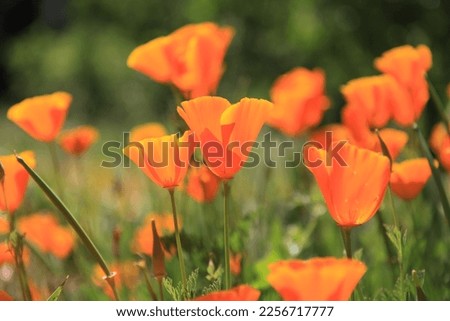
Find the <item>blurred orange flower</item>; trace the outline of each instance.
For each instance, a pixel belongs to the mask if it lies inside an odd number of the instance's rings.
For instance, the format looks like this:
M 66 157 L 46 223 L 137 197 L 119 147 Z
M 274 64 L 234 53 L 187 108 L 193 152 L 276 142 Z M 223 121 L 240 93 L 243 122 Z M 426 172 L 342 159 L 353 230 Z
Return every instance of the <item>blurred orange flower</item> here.
M 155 220 L 155 222 L 158 234 L 161 237 L 173 234 L 175 231 L 174 223 L 172 213 L 158 214 L 154 213 L 150 213 L 146 218 L 142 226 L 137 229 L 135 233 L 133 244 L 133 251 L 139 253 L 143 253 L 152 256 L 153 254 L 153 235 L 151 223 L 152 220 Z M 182 227 L 182 222 L 180 217 L 178 217 L 178 222 L 180 230 Z M 167 257 L 171 257 L 171 253 L 167 251 L 165 253 Z
M 114 280 L 116 289 L 120 290 L 124 286 L 129 289 L 134 289 L 138 285 L 139 277 L 139 270 L 135 263 L 130 261 L 127 261 L 119 263 L 115 263 L 110 266 L 111 273 L 115 273 Z M 114 300 L 115 298 L 113 291 L 110 285 L 105 280 L 105 274 L 102 268 L 98 265 L 96 265 L 92 273 L 92 279 L 93 283 L 102 289 L 105 294 L 111 299 Z
M 314 258 L 306 261 L 298 260 L 288 260 L 276 262 L 269 265 L 269 270 L 268 281 L 284 300 L 289 301 L 335 301 L 348 300 L 354 289 L 368 268 L 360 261 L 349 259 L 339 259 L 330 257 L 324 258 Z
M 389 75 L 379 75 L 375 76 L 364 77 L 352 80 L 342 87 L 341 91 L 344 96 L 347 103 L 346 108 L 356 108 L 358 112 L 364 114 L 367 121 L 368 126 L 372 128 L 380 128 L 386 125 L 391 116 L 391 111 L 393 107 L 394 100 L 393 102 L 392 88 L 395 83 L 395 81 L 393 77 Z
M 230 27 L 220 27 L 214 23 L 207 22 L 196 24 L 189 24 L 175 31 L 169 35 L 157 38 L 135 48 L 127 59 L 127 66 L 146 75 L 155 81 L 162 83 L 169 83 L 178 88 L 185 98 L 194 98 L 214 93 L 224 70 L 223 61 L 229 45 L 234 35 L 234 30 Z
M 153 182 L 162 187 L 170 189 L 180 185 L 186 175 L 192 153 L 194 148 L 193 143 L 193 136 L 190 131 L 186 131 L 179 139 L 176 134 L 163 136 L 156 138 L 149 138 L 136 142 L 130 143 L 124 150 L 124 154 L 134 162 Z
M 314 142 L 318 143 L 317 147 L 322 146 L 319 148 L 325 149 L 329 149 L 333 143 L 341 141 L 347 141 L 353 145 L 355 141 L 351 132 L 346 126 L 339 124 L 331 124 L 319 128 L 313 131 L 310 136 L 308 142 Z
M 231 105 L 229 101 L 220 97 L 205 96 L 180 103 L 182 107 L 178 107 L 178 113 L 185 121 L 191 130 L 195 133 L 196 139 L 200 141 L 200 145 L 204 160 L 212 172 L 217 176 L 223 179 L 232 179 L 242 167 L 246 161 L 250 152 L 251 148 L 259 133 L 273 104 L 265 100 L 260 99 L 246 98 L 241 99 L 238 103 Z
M 450 136 L 446 130 L 444 124 L 440 123 L 433 127 L 432 132 L 430 136 L 430 145 L 432 149 L 436 155 L 438 159 L 440 164 L 443 166 L 446 171 L 450 171 Z
M 43 252 L 50 253 L 58 258 L 63 259 L 69 255 L 75 244 L 75 237 L 70 228 L 61 226 L 53 215 L 53 214 L 45 212 L 40 212 L 18 219 L 18 228 L 21 233 L 25 234 L 27 239 L 39 249 Z
M 209 170 L 206 166 L 203 165 L 199 167 L 191 167 L 191 168 L 188 174 L 188 181 L 186 191 L 192 198 L 198 202 L 209 202 L 215 199 L 220 187 L 220 179 Z
M 409 45 L 404 45 L 384 52 L 381 57 L 375 59 L 375 67 L 382 72 L 393 76 L 397 81 L 401 88 L 397 93 L 398 104 L 392 109 L 393 117 L 400 125 L 409 126 L 413 124 L 420 116 L 429 98 L 428 85 L 425 75 L 432 65 L 432 55 L 430 49 L 424 45 L 420 45 L 415 48 Z
M 328 98 L 324 95 L 325 85 L 325 75 L 323 71 L 319 69 L 311 70 L 299 67 L 279 77 L 275 82 L 271 90 L 271 98 L 275 106 L 271 111 L 268 121 L 270 125 L 280 130 L 285 134 L 291 136 L 295 136 L 300 134 L 312 127 L 316 126 L 321 122 L 324 112 L 328 107 L 330 103 Z
M 79 127 L 64 131 L 59 138 L 59 143 L 62 149 L 68 153 L 76 156 L 80 156 L 88 150 L 97 140 L 99 136 L 98 130 L 91 126 L 86 125 L 84 126 L 79 126 Z
M 14 299 L 6 292 L 2 290 L 0 290 L 0 301 L 13 301 Z
M 12 250 L 8 244 L 7 242 L 1 242 L 0 245 L 0 266 L 3 264 L 15 264 L 14 257 Z
M 130 131 L 130 139 L 129 137 L 130 142 L 137 142 L 144 139 L 151 138 L 155 138 L 167 135 L 167 133 L 166 129 L 162 124 L 158 123 L 150 122 L 151 123 L 147 123 L 133 127 Z
M 15 155 L 8 155 L 6 156 L 0 156 L 0 161 L 5 172 L 4 183 L 0 185 L 0 210 L 4 211 L 8 211 L 13 214 L 21 204 L 25 194 L 29 178 L 29 174 L 17 161 Z M 19 154 L 27 163 L 30 167 L 35 168 L 35 154 L 31 151 L 26 151 Z M 6 197 L 6 205 L 5 202 L 4 192 Z
M 420 193 L 427 182 L 431 175 L 431 170 L 428 162 L 426 158 L 418 158 L 404 161 L 400 163 L 394 163 L 392 167 L 392 172 L 390 181 L 390 185 L 394 193 L 399 197 L 406 200 L 411 200 L 417 197 Z
M 21 128 L 28 134 L 35 139 L 40 141 L 49 142 L 55 139 L 63 126 L 69 108 L 73 97 L 69 93 L 63 92 L 56 92 L 52 94 L 39 96 L 26 99 L 19 103 L 12 106 L 7 113 L 7 118 L 9 119 Z
M 388 158 L 378 153 L 357 147 L 348 143 L 341 145 L 335 144 L 331 150 L 326 151 L 313 146 L 304 148 L 305 164 L 314 176 L 322 193 L 332 218 L 342 227 L 351 227 L 360 225 L 368 221 L 376 212 L 380 206 L 389 182 L 390 174 L 390 163 Z
M 231 273 L 234 275 L 240 275 L 241 271 L 241 268 L 242 254 L 238 253 L 235 254 L 230 256 L 230 265 Z
M 260 291 L 259 291 L 248 285 L 240 285 L 231 289 L 222 291 L 213 292 L 209 294 L 198 297 L 193 300 L 197 301 L 257 301 L 260 295 Z
M 1 217 L 0 218 L 0 234 L 4 234 L 8 233 L 9 229 L 9 224 L 7 220 L 5 218 Z

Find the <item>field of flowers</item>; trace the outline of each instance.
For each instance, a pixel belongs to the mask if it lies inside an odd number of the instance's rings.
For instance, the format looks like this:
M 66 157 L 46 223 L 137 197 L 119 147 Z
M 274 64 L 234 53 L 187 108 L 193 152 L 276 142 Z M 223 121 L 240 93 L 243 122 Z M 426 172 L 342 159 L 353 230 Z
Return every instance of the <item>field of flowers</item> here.
M 145 119 L 125 132 L 116 130 L 117 124 L 92 125 L 71 117 L 71 106 L 78 97 L 73 93 L 62 90 L 24 97 L 7 108 L 0 118 L 0 300 L 402 300 L 450 300 L 450 209 L 448 192 L 450 188 L 450 128 L 449 124 L 450 86 L 444 91 L 435 89 L 429 72 L 433 67 L 433 51 L 426 45 L 401 45 L 373 55 L 374 76 L 364 74 L 338 86 L 344 101 L 343 106 L 334 106 L 327 94 L 327 75 L 321 67 L 293 66 L 274 80 L 266 97 L 240 97 L 217 89 L 232 60 L 227 58 L 228 47 L 239 34 L 238 28 L 213 22 L 190 23 L 136 46 L 123 63 L 148 82 L 172 89 L 173 97 L 166 104 L 170 110 L 164 123 Z M 323 124 L 324 113 L 332 108 L 340 108 L 340 122 Z M 423 110 L 429 110 L 436 118 L 429 132 L 423 129 Z

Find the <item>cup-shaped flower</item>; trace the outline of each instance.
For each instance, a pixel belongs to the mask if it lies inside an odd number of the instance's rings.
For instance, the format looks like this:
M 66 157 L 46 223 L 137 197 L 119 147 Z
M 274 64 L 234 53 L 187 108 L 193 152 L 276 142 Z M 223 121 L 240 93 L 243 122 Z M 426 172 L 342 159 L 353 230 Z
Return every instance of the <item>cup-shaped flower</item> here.
M 436 155 L 440 163 L 446 171 L 450 171 L 450 135 L 446 129 L 444 124 L 440 123 L 433 127 L 432 133 L 431 133 L 429 142 L 431 148 Z
M 75 244 L 75 235 L 69 227 L 61 226 L 52 213 L 40 212 L 27 216 L 23 217 L 18 220 L 18 228 L 21 233 L 26 235 L 27 239 L 41 251 L 46 253 L 50 253 L 58 258 L 63 259 L 69 255 L 73 249 Z
M 79 126 L 79 127 L 64 131 L 60 136 L 58 142 L 62 149 L 66 152 L 75 156 L 80 156 L 86 152 L 97 140 L 99 136 L 98 130 L 91 126 L 86 125 L 84 126 Z
M 40 141 L 47 142 L 53 141 L 59 133 L 64 124 L 68 110 L 72 100 L 72 96 L 66 92 L 54 92 L 56 93 L 28 98 L 10 107 L 7 113 L 7 118 L 21 128 L 29 135 L 35 139 Z
M 304 148 L 304 156 L 305 164 L 315 177 L 324 198 L 330 214 L 340 227 L 352 227 L 360 225 L 371 219 L 380 206 L 389 182 L 390 174 L 390 163 L 388 158 L 378 153 L 355 146 L 348 143 L 337 143 L 330 149 L 326 151 L 313 146 Z
M 419 118 L 429 98 L 428 85 L 425 75 L 432 65 L 432 55 L 430 49 L 424 45 L 420 45 L 415 48 L 409 45 L 405 45 L 388 50 L 382 54 L 383 55 L 375 60 L 375 67 L 382 72 L 393 76 L 401 87 L 396 96 L 398 103 L 392 111 L 395 121 L 404 126 L 410 126 Z
M 417 197 L 420 193 L 430 177 L 432 173 L 428 162 L 426 158 L 419 158 L 404 161 L 399 163 L 394 163 L 392 167 L 392 172 L 390 180 L 390 185 L 394 193 L 399 197 L 406 200 L 411 200 Z
M 3 184 L 0 184 L 0 210 L 5 211 L 9 211 L 11 214 L 15 212 L 22 202 L 25 194 L 29 179 L 29 174 L 17 161 L 15 155 L 8 155 L 6 156 L 0 156 L 0 160 L 5 174 Z M 35 154 L 31 151 L 26 151 L 19 154 L 27 163 L 30 167 L 35 168 Z M 5 196 L 6 198 L 6 205 L 5 202 Z
M 136 142 L 144 139 L 151 138 L 159 137 L 167 135 L 167 133 L 166 129 L 162 124 L 154 122 L 150 122 L 133 127 L 130 131 L 130 136 L 129 138 L 130 142 Z
M 210 202 L 214 200 L 219 190 L 220 184 L 220 179 L 209 170 L 208 167 L 201 165 L 203 166 L 197 167 L 192 167 L 188 174 L 188 181 L 186 189 L 187 194 L 196 201 L 201 203 L 206 202 Z
M 222 291 L 212 292 L 212 293 L 195 298 L 194 300 L 199 301 L 257 301 L 260 295 L 260 291 L 248 285 L 240 285 L 231 289 Z
M 177 134 L 163 136 L 156 138 L 149 138 L 136 142 L 130 143 L 124 150 L 124 154 L 130 159 L 155 183 L 161 187 L 171 189 L 179 186 L 182 182 L 186 174 L 194 147 L 193 135 L 190 131 L 186 131 L 179 139 Z
M 289 301 L 337 301 L 348 300 L 356 286 L 367 270 L 366 266 L 362 262 L 351 259 L 339 259 L 330 257 L 324 258 L 315 258 L 308 260 L 285 260 L 270 264 L 269 269 L 268 281 L 284 300 Z
M 271 99 L 275 106 L 271 111 L 268 123 L 272 126 L 278 129 L 288 136 L 296 136 L 317 125 L 321 122 L 324 112 L 328 107 L 330 103 L 324 92 L 325 88 L 325 75 L 323 71 L 319 69 L 311 70 L 299 67 L 279 77 L 275 82 L 271 90 Z
M 242 167 L 246 161 L 253 145 L 266 119 L 267 115 L 273 107 L 273 104 L 268 101 L 262 99 L 246 98 L 241 99 L 238 103 L 231 105 L 229 101 L 220 97 L 205 96 L 182 102 L 178 110 L 179 115 L 183 118 L 189 127 L 195 134 L 196 138 L 200 143 L 204 161 L 215 175 L 223 179 L 232 179 Z
M 157 38 L 135 48 L 131 53 L 127 61 L 128 66 L 146 75 L 157 82 L 171 84 L 178 88 L 185 98 L 193 98 L 214 93 L 224 70 L 223 63 L 226 52 L 234 34 L 233 27 L 222 27 L 210 22 L 203 23 L 186 25 L 167 36 Z

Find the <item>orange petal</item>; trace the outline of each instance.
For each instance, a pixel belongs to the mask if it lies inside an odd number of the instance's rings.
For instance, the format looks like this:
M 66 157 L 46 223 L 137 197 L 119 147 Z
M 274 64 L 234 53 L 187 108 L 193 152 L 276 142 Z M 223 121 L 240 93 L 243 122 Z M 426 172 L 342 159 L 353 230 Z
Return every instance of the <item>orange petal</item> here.
M 388 128 L 383 128 L 379 133 L 387 148 L 389 152 L 392 159 L 395 160 L 398 156 L 408 141 L 408 136 L 406 132 L 399 130 Z M 378 141 L 373 151 L 382 152 L 381 146 Z
M 6 292 L 2 290 L 0 290 L 0 301 L 13 301 L 14 299 Z
M 60 136 L 58 142 L 62 149 L 68 153 L 76 156 L 80 156 L 84 153 L 97 141 L 99 134 L 97 129 L 91 126 L 86 125 L 84 126 L 79 126 L 79 127 L 64 131 Z
M 130 142 L 135 142 L 148 138 L 154 138 L 163 136 L 168 134 L 167 133 L 166 128 L 161 124 L 160 123 L 150 122 L 151 123 L 147 123 L 133 127 L 130 131 L 130 139 L 129 137 Z
M 410 200 L 416 198 L 420 193 L 431 175 L 431 170 L 426 158 L 418 158 L 420 159 L 415 159 L 404 161 L 400 163 L 394 163 L 392 167 L 392 172 L 390 182 L 391 187 L 393 192 L 399 197 L 406 200 Z
M 289 260 L 276 262 L 269 265 L 270 272 L 267 278 L 269 282 L 284 300 L 326 301 L 333 300 L 348 300 L 355 287 L 365 273 L 367 269 L 363 263 L 356 260 L 329 258 L 314 258 L 306 261 L 296 260 Z
M 69 93 L 63 92 L 57 92 L 52 94 L 33 97 L 26 99 L 19 103 L 12 106 L 7 113 L 7 118 L 8 118 L 32 137 L 37 140 L 47 142 L 54 140 L 63 126 L 69 108 L 73 97 Z
M 220 179 L 215 175 L 205 166 L 202 166 L 198 168 L 192 167 L 188 175 L 188 181 L 186 191 L 192 198 L 198 202 L 210 202 L 214 200 L 220 188 Z
M 260 295 L 260 291 L 257 290 L 248 285 L 240 285 L 228 290 L 213 292 L 209 294 L 195 298 L 194 301 L 257 301 Z

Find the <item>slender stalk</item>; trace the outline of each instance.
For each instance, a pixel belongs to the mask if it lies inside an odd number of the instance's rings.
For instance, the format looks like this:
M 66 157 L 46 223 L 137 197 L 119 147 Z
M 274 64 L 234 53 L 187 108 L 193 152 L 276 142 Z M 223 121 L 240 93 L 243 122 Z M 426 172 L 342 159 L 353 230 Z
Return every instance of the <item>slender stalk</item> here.
M 87 234 L 83 228 L 61 200 L 39 175 L 25 162 L 25 160 L 16 154 L 17 161 L 24 167 L 33 179 L 53 204 L 60 212 L 75 231 L 88 251 L 89 251 L 105 273 L 105 279 L 112 288 L 116 300 L 120 300 L 115 286 L 114 278 L 115 274 L 111 273 L 105 261 L 95 245 Z
M 156 294 L 154 291 L 152 286 L 148 275 L 145 268 L 146 266 L 144 261 L 142 261 L 136 264 L 144 278 L 147 290 L 149 293 L 153 301 L 158 301 Z
M 48 143 L 48 145 L 51 157 L 54 170 L 55 181 L 58 192 L 61 196 L 61 198 L 64 198 L 64 191 L 63 186 L 61 182 L 61 169 L 59 160 L 57 152 L 57 146 L 55 141 L 51 141 L 53 142 Z
M 348 259 L 352 259 L 352 255 L 351 236 L 351 227 L 347 227 L 341 226 L 341 232 L 344 244 L 345 252 L 346 250 L 346 255 Z
M 228 201 L 229 203 L 230 186 L 228 181 L 224 179 L 223 183 L 224 205 L 224 223 L 223 237 L 224 241 L 225 271 L 225 289 L 231 289 L 231 280 L 230 257 L 229 234 L 229 206 Z
M 184 292 L 185 294 L 187 291 L 187 282 L 186 271 L 184 262 L 183 253 L 180 236 L 178 223 L 176 207 L 174 195 L 174 189 L 168 189 L 170 195 L 172 207 L 173 219 L 175 228 L 175 232 L 177 251 L 180 269 L 180 270 Z
M 396 227 L 398 227 L 397 220 L 396 209 L 394 201 L 392 194 L 391 187 L 389 186 L 387 190 L 388 195 L 389 199 L 389 203 L 390 203 L 392 210 L 392 214 L 395 228 Z
M 392 274 L 394 283 L 395 281 L 395 277 L 396 273 L 395 272 L 394 257 L 395 255 L 392 250 L 389 239 L 386 233 L 384 220 L 383 219 L 381 210 L 380 209 L 376 215 L 378 223 L 379 231 L 382 236 L 384 244 L 386 251 L 387 259 L 388 263 L 391 267 Z
M 436 184 L 443 209 L 449 225 L 450 227 L 450 205 L 441 178 L 439 171 L 434 164 L 434 160 L 426 141 L 417 123 L 412 126 L 418 137 L 419 142 L 423 153 L 426 157 L 432 171 L 432 175 Z
M 444 104 L 443 103 L 436 90 L 433 84 L 428 79 L 429 88 L 431 95 L 431 97 L 437 110 L 440 117 L 444 123 L 448 134 L 450 135 L 449 119 L 446 113 Z

